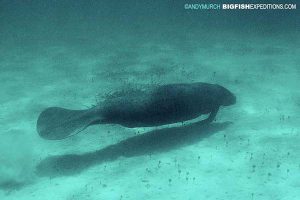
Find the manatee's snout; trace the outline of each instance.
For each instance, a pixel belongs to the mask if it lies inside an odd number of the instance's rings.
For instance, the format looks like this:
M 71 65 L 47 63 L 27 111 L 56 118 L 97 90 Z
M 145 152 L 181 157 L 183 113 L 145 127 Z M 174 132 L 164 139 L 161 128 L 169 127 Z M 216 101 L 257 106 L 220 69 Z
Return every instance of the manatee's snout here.
M 218 97 L 221 102 L 219 103 L 224 106 L 228 106 L 232 105 L 236 103 L 236 97 L 232 92 L 227 89 L 223 87 L 218 85 L 220 93 L 220 96 Z
M 236 97 L 233 93 L 229 92 L 231 93 L 227 95 L 224 97 L 223 105 L 226 106 L 232 105 L 236 103 Z

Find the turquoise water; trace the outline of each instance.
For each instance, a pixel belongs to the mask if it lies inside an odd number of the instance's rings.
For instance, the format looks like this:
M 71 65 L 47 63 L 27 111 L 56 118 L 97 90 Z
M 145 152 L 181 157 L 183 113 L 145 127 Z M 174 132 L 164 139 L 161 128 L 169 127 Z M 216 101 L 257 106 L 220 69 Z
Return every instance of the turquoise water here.
M 259 10 L 254 11 L 184 10 L 185 1 L 71 1 L 17 1 L 1 0 L 0 5 L 0 73 L 1 87 L 0 110 L 0 199 L 69 199 L 181 199 L 250 199 L 295 200 L 300 198 L 300 134 L 299 123 L 300 99 L 299 82 L 300 78 L 299 21 L 299 10 Z M 103 125 L 91 126 L 76 136 L 57 141 L 43 140 L 36 132 L 36 122 L 39 115 L 46 107 L 57 106 L 72 109 L 86 109 L 100 102 L 106 95 L 118 89 L 147 84 L 189 83 L 198 82 L 218 83 L 229 89 L 237 96 L 237 104 L 220 110 L 214 123 L 207 127 L 200 126 L 196 123 L 168 125 L 162 127 L 128 128 L 117 125 Z M 240 1 L 226 1 L 236 3 Z

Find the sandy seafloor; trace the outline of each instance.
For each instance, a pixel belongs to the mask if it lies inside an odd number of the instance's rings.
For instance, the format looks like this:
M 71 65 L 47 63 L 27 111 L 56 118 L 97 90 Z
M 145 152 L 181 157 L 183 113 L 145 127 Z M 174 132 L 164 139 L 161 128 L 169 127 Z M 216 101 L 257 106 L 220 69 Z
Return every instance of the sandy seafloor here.
M 0 200 L 41 200 L 172 199 L 202 199 L 231 200 L 250 199 L 295 200 L 300 199 L 300 92 L 299 88 L 300 72 L 299 30 L 296 26 L 296 11 L 277 11 L 267 16 L 255 18 L 250 12 L 242 14 L 241 22 L 235 21 L 236 13 L 206 12 L 205 16 L 198 11 L 189 15 L 177 4 L 173 5 L 173 13 L 167 4 L 107 4 L 71 7 L 72 3 L 59 4 L 55 1 L 47 1 L 33 5 L 14 1 L 1 1 L 0 90 Z M 36 131 L 36 120 L 42 110 L 50 106 L 58 106 L 73 109 L 85 109 L 99 102 L 104 95 L 116 89 L 139 84 L 193 82 L 197 81 L 217 83 L 231 90 L 237 97 L 237 104 L 224 108 L 218 113 L 216 121 L 207 128 L 194 123 L 178 124 L 155 128 L 126 128 L 116 125 L 104 125 L 92 126 L 76 136 L 60 141 L 48 141 L 39 137 Z M 139 13 L 125 9 L 126 5 Z M 276 15 L 283 17 L 276 21 Z

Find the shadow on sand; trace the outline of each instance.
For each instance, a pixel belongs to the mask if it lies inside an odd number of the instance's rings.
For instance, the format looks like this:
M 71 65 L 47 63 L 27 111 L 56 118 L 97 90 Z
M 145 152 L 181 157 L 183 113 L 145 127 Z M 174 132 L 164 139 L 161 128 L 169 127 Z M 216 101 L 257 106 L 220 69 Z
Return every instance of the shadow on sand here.
M 165 152 L 196 143 L 209 136 L 228 127 L 232 122 L 205 124 L 198 122 L 191 124 L 179 127 L 165 128 L 148 132 L 147 133 L 129 138 L 118 143 L 93 152 L 90 152 L 79 155 L 72 154 L 68 155 L 52 156 L 46 158 L 37 165 L 36 170 L 37 175 L 42 176 L 54 177 L 59 176 L 66 176 L 78 174 L 92 166 L 100 164 L 104 162 L 113 161 L 122 156 L 125 157 L 131 157 Z

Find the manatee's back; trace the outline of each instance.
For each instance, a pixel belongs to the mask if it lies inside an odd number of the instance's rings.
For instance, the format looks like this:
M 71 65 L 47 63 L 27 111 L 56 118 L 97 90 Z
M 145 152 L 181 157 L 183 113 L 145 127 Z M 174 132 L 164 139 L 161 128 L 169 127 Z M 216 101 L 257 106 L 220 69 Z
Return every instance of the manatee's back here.
M 141 122 L 145 117 L 145 113 L 147 113 L 147 109 L 151 101 L 151 97 L 155 86 L 147 86 L 147 89 L 143 88 L 144 89 L 133 89 L 131 88 L 124 91 L 118 91 L 107 97 L 104 102 L 99 105 L 101 108 L 101 112 L 103 119 L 104 123 L 114 123 L 123 125 L 129 127 L 136 127 L 137 125 L 132 123 L 135 121 L 139 121 L 135 119 L 139 119 Z
M 211 95 L 211 88 L 204 84 L 200 83 L 193 83 L 191 84 L 175 84 L 165 85 L 158 87 L 154 94 L 153 103 L 153 107 L 157 108 L 162 118 L 170 117 L 170 120 L 179 121 L 189 120 L 198 116 L 201 114 L 205 114 L 209 113 L 214 105 L 214 101 Z
M 170 84 L 159 86 L 155 85 L 146 87 L 148 89 L 140 90 L 128 90 L 124 93 L 118 93 L 111 98 L 107 98 L 104 104 L 103 116 L 105 121 L 108 123 L 115 123 L 130 127 L 141 127 L 162 125 L 192 119 L 200 115 L 200 114 L 209 113 L 211 109 L 207 102 L 209 101 L 206 96 L 204 91 L 200 90 L 192 84 Z

